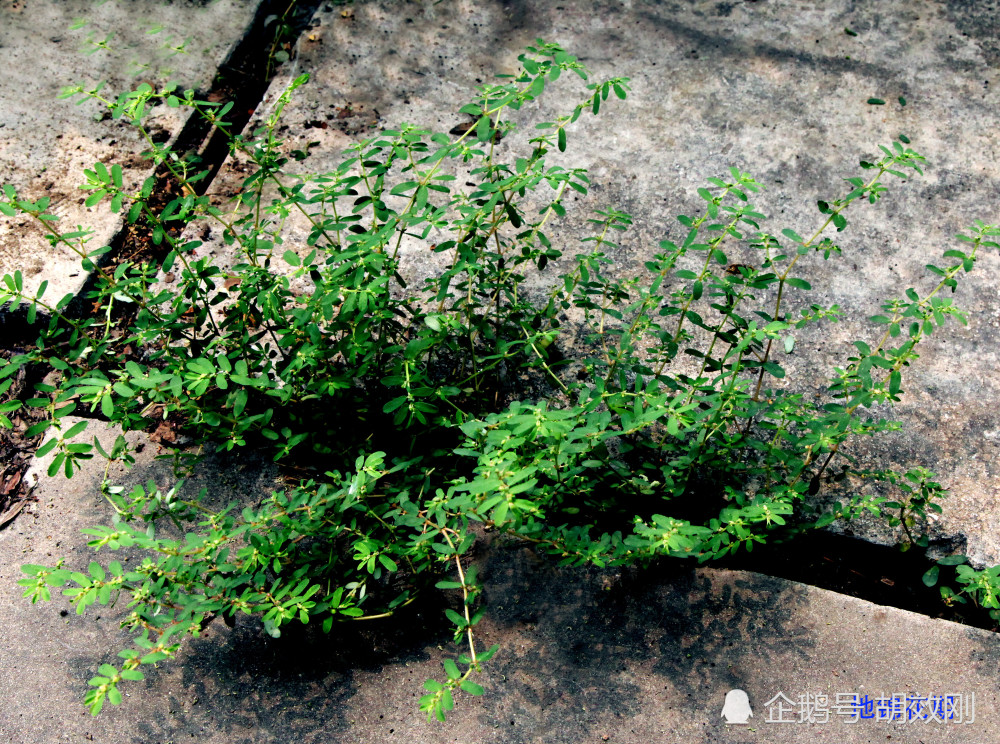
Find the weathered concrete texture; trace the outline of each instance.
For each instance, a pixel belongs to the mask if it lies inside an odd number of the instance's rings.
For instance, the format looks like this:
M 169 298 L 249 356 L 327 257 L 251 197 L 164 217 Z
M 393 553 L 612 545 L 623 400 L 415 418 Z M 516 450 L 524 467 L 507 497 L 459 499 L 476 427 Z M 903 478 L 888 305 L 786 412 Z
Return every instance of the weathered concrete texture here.
M 33 200 L 48 196 L 52 201 L 49 211 L 61 218 L 55 226 L 65 233 L 80 225 L 95 229 L 88 250 L 108 244 L 122 223 L 104 204 L 89 210 L 83 204 L 88 193 L 76 189 L 85 179 L 82 171 L 98 162 L 123 166 L 126 187 L 132 189 L 151 173 L 150 164 L 139 156 L 147 146 L 131 126 L 108 119 L 107 111 L 91 101 L 78 107 L 57 97 L 63 87 L 78 84 L 89 86 L 106 81 L 102 94 L 111 98 L 144 82 L 159 87 L 173 80 L 183 89 L 206 90 L 255 15 L 258 0 L 217 0 L 179 3 L 95 2 L 91 0 L 17 0 L 0 6 L 0 51 L 4 72 L 0 93 L 0 183 L 14 186 L 21 197 Z M 48 279 L 47 300 L 79 291 L 86 279 L 79 257 L 66 246 L 51 247 L 41 227 L 25 218 L 5 219 L 0 222 L 0 275 L 21 269 L 29 291 Z M 147 120 L 155 140 L 163 142 L 176 136 L 188 118 L 188 110 L 157 106 Z M 99 49 L 92 44 L 106 42 L 108 49 Z M 69 28 L 79 21 L 87 22 L 78 29 Z
M 114 662 L 118 651 L 130 645 L 130 637 L 118 628 L 118 619 L 124 612 L 123 604 L 115 610 L 100 609 L 80 618 L 62 601 L 32 605 L 20 596 L 21 565 L 27 563 L 50 565 L 61 556 L 84 568 L 95 557 L 81 528 L 111 523 L 114 511 L 99 493 L 105 461 L 93 460 L 71 479 L 46 477 L 45 473 L 53 453 L 37 459 L 27 477 L 38 476 L 37 503 L 0 536 L 0 583 L 5 586 L 0 621 L 7 637 L 0 653 L 4 667 L 2 685 L 20 700 L 0 711 L 0 740 L 15 742 L 82 741 L 91 734 L 97 742 L 155 741 L 142 735 L 141 720 L 118 732 L 112 720 L 94 725 L 80 702 L 97 663 Z M 182 494 L 194 495 L 206 487 L 213 504 L 229 502 L 239 498 L 261 499 L 277 487 L 273 466 L 256 459 L 228 459 L 222 465 L 211 457 L 188 481 Z M 168 451 L 137 433 L 126 435 L 137 448 L 135 466 L 127 471 L 119 465 L 110 469 L 111 481 L 130 488 L 152 482 L 164 490 L 178 482 L 170 461 L 156 459 Z M 99 422 L 94 422 L 76 441 L 91 441 L 96 435 L 106 449 L 112 446 L 119 431 Z M 178 689 L 165 690 L 148 714 L 170 716 Z M 113 557 L 126 562 L 139 554 L 122 551 Z M 63 424 L 67 428 L 80 420 L 68 417 Z
M 548 162 L 590 168 L 592 193 L 573 202 L 576 217 L 550 231 L 567 257 L 549 265 L 553 277 L 579 251 L 588 209 L 612 205 L 636 216 L 614 256 L 621 274 L 639 273 L 664 237 L 680 242 L 686 231 L 673 218 L 702 208 L 695 188 L 734 164 L 769 187 L 752 202 L 775 219 L 763 226 L 774 235 L 789 226 L 808 236 L 822 223 L 814 201 L 846 195 L 844 177 L 863 174 L 857 160 L 877 158 L 877 147 L 904 133 L 929 161 L 925 176 L 905 184 L 887 176 L 890 193 L 878 205 L 856 204 L 848 211 L 849 230 L 835 236 L 845 256 L 825 262 L 811 255 L 796 272 L 816 288 L 783 306 L 793 314 L 812 302 L 842 307 L 845 321 L 799 332 L 795 354 L 778 358 L 807 391 L 820 384 L 853 353 L 852 339 L 876 340 L 881 330 L 865 320 L 911 285 L 924 294 L 934 286 L 923 266 L 957 244 L 951 236 L 977 218 L 999 222 L 1000 168 L 997 163 L 997 55 L 983 3 L 716 2 L 627 2 L 560 3 L 526 0 L 517 3 L 477 2 L 423 3 L 365 2 L 319 10 L 316 29 L 301 39 L 293 71 L 276 79 L 261 111 L 303 70 L 313 77 L 288 106 L 283 128 L 287 149 L 310 149 L 313 157 L 292 167 L 318 173 L 335 166 L 346 143 L 407 121 L 445 131 L 466 118 L 457 112 L 478 84 L 515 70 L 517 54 L 539 37 L 558 42 L 592 69 L 597 80 L 614 75 L 630 76 L 633 92 L 625 103 L 611 98 L 597 121 L 586 114 L 573 126 L 566 155 L 552 154 Z M 905 401 L 889 414 L 905 421 L 906 434 L 850 446 L 850 453 L 869 466 L 929 466 L 952 491 L 934 535 L 966 542 L 969 555 L 979 563 L 1000 563 L 997 451 L 1000 446 L 999 291 L 995 280 L 1000 258 L 986 253 L 954 299 L 973 318 L 967 330 L 954 323 L 925 342 L 922 359 L 904 377 Z M 541 100 L 538 121 L 571 112 L 581 93 L 557 86 Z M 434 270 L 426 244 L 403 244 L 411 277 Z M 288 224 L 286 248 L 303 249 L 307 230 L 292 219 Z M 500 142 L 499 153 L 524 152 L 531 129 Z M 219 193 L 235 190 L 242 175 L 238 168 L 221 176 Z M 746 247 L 727 246 L 730 262 L 757 260 Z M 864 524 L 854 527 L 872 539 L 892 542 L 894 536 Z M 203 248 L 226 260 L 218 235 Z M 525 122 L 531 106 L 513 116 Z
M 462 652 L 453 645 L 441 611 L 448 598 L 433 596 L 394 623 L 340 627 L 332 636 L 290 629 L 277 641 L 266 636 L 257 622 L 241 618 L 232 632 L 218 623 L 188 645 L 178 662 L 147 669 L 147 680 L 125 689 L 125 702 L 92 719 L 79 703 L 95 670 L 128 642 L 116 623 L 126 608 L 97 608 L 77 617 L 62 598 L 31 606 L 16 585 L 20 563 L 51 563 L 61 557 L 82 570 L 94 556 L 79 529 L 110 521 L 112 511 L 97 492 L 104 466 L 94 461 L 70 481 L 43 479 L 37 490 L 38 505 L 0 534 L 0 624 L 7 640 L 0 647 L 0 683 L 6 694 L 0 713 L 0 739 L 15 744 L 62 741 L 143 744 L 195 740 L 212 744 L 424 742 L 543 744 L 578 742 L 741 744 L 748 742 L 854 744 L 894 741 L 916 744 L 981 744 L 995 740 L 1000 641 L 996 635 L 760 575 L 668 565 L 624 572 L 558 569 L 528 549 L 485 542 L 476 552 L 484 587 L 480 649 L 499 642 L 501 649 L 479 679 L 487 691 L 482 698 L 462 696 L 446 724 L 427 724 L 416 707 L 424 679 L 442 676 L 440 660 Z M 835 706 L 838 693 L 870 696 L 975 695 L 974 723 L 861 722 L 851 725 Z M 255 462 L 212 459 L 189 488 L 206 487 L 218 501 L 259 497 L 274 488 L 272 472 Z M 151 479 L 164 488 L 174 482 L 168 468 L 153 460 L 157 446 L 148 442 L 133 471 L 112 471 L 113 480 L 128 486 Z M 768 723 L 780 713 L 769 701 L 780 692 L 794 703 L 782 716 L 798 722 L 801 695 L 828 695 L 826 717 L 819 709 L 815 723 Z M 727 691 L 745 689 L 754 714 L 748 725 L 726 725 L 721 714 Z M 115 433 L 96 423 L 92 429 L 108 447 Z

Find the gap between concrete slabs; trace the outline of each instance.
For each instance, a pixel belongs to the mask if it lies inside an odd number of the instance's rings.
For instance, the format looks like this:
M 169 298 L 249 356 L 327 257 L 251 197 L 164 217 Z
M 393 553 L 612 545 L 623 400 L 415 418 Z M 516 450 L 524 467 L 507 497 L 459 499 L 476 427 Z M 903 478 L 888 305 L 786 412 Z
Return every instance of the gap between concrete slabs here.
M 203 78 L 207 86 L 197 88 L 197 97 L 211 101 L 229 101 L 232 106 L 228 118 L 239 130 L 257 105 L 274 70 L 269 52 L 291 43 L 311 17 L 319 0 L 267 0 L 239 5 L 237 14 L 229 13 L 231 2 L 225 0 L 202 12 L 190 4 L 182 8 L 148 8 L 154 15 L 144 15 L 137 6 L 91 2 L 33 6 L 30 14 L 16 16 L 23 21 L 21 30 L 34 29 L 33 37 L 50 28 L 53 14 L 66 23 L 81 7 L 90 13 L 67 29 L 88 34 L 76 40 L 82 44 L 107 43 L 111 48 L 99 52 L 94 75 L 111 70 L 110 88 L 129 90 L 143 81 L 157 86 L 169 80 L 184 82 Z M 200 117 L 189 116 L 185 110 L 158 107 L 147 118 L 154 141 L 168 141 L 178 151 L 196 152 L 209 175 L 195 187 L 207 186 L 229 147 Z M 154 172 L 139 154 L 143 147 L 132 128 L 110 120 L 101 107 L 91 104 L 101 122 L 89 122 L 91 133 L 122 131 L 132 138 L 107 163 L 133 167 L 136 182 L 144 175 L 156 180 L 150 207 L 160 208 L 176 195 L 177 185 L 162 164 Z M 117 230 L 102 261 L 106 265 L 157 257 L 148 224 L 143 217 L 136 224 Z M 76 298 L 67 311 L 72 315 L 92 312 L 83 299 L 94 283 L 94 275 L 77 269 L 80 260 L 66 247 L 67 267 L 55 260 L 55 273 L 36 276 L 34 281 L 48 280 L 58 293 L 65 289 L 58 281 L 69 281 Z M 34 341 L 33 328 L 27 324 L 23 304 L 19 311 L 0 310 L 0 326 L 6 342 L 0 353 L 14 353 Z M 0 528 L 16 515 L 28 493 L 21 479 L 21 461 L 6 466 L 0 488 L 13 506 L 0 515 Z M 33 447 L 22 436 L 32 422 L 30 416 L 15 423 L 14 433 L 2 433 L 2 448 L 23 454 Z M 27 99 L 32 87 L 52 86 L 52 105 L 62 104 L 86 126 L 89 120 L 66 101 L 55 101 L 57 74 L 48 69 L 48 76 L 27 82 Z M 42 230 L 15 219 L 0 221 L 8 230 L 8 237 L 43 242 Z M 123 226 L 120 218 L 99 210 L 86 214 L 109 231 Z M 195 45 L 213 23 L 224 44 L 207 47 L 195 54 Z M 128 80 L 123 59 L 147 61 L 141 78 Z M 54 59 L 65 67 L 73 57 L 72 50 L 58 46 Z M 15 385 L 32 388 L 43 371 L 35 369 Z M 62 189 L 72 189 L 83 176 L 82 172 L 71 173 L 72 183 L 61 182 Z M 175 25 L 197 26 L 194 33 L 181 37 L 177 32 Z M 15 148 L 28 142 L 26 135 L 10 141 Z M 50 256 L 60 254 L 61 247 L 47 248 Z M 206 75 L 208 67 L 219 71 L 214 77 Z M 217 59 L 206 59 L 205 55 L 214 51 Z M 87 250 L 96 250 L 99 244 L 90 243 Z M 280 23 L 288 24 L 286 30 L 278 32 Z M 33 285 L 30 276 L 26 282 L 29 292 Z M 30 174 L 20 173 L 15 178 L 28 178 Z M 41 134 L 54 134 L 43 126 Z M 45 300 L 55 302 L 52 291 Z M 116 28 L 130 20 L 134 25 Z M 132 153 L 122 161 L 122 151 Z M 53 43 L 66 41 L 57 35 Z M 17 259 L 30 258 L 30 251 Z M 78 60 L 91 59 L 79 53 Z M 9 98 L 17 91 L 6 90 Z M 25 10 L 23 6 L 5 10 Z M 50 211 L 58 212 L 58 203 Z
M 178 3 L 95 2 L 88 0 L 4 3 L 0 11 L 0 50 L 5 68 L 0 93 L 0 183 L 14 186 L 21 198 L 36 200 L 46 196 L 53 200 L 49 210 L 60 218 L 55 227 L 66 233 L 79 225 L 95 229 L 88 250 L 110 244 L 123 222 L 103 205 L 91 210 L 83 206 L 87 194 L 76 187 L 85 180 L 82 171 L 98 162 L 122 165 L 126 187 L 134 190 L 153 170 L 139 155 L 145 146 L 131 126 L 108 120 L 108 114 L 91 101 L 79 106 L 56 97 L 63 87 L 79 83 L 87 86 L 106 81 L 103 93 L 113 97 L 145 81 L 156 88 L 174 80 L 184 89 L 206 90 L 250 26 L 261 0 L 220 0 Z M 39 226 L 21 218 L 0 220 L 0 275 L 22 270 L 27 291 L 33 292 L 44 279 L 49 281 L 46 300 L 79 292 L 88 278 L 77 255 L 64 246 L 52 247 Z M 174 141 L 189 117 L 189 110 L 158 107 L 147 120 L 155 139 Z

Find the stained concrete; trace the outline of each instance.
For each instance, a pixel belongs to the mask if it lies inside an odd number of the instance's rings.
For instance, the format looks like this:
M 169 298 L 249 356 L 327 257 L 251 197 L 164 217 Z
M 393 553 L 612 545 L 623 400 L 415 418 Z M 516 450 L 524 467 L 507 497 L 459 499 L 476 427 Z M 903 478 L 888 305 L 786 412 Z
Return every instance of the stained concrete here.
M 630 76 L 632 92 L 626 102 L 610 98 L 597 120 L 586 114 L 571 128 L 567 153 L 550 153 L 548 163 L 589 169 L 593 185 L 589 196 L 567 200 L 568 220 L 546 226 L 565 256 L 528 285 L 543 287 L 582 250 L 590 209 L 613 206 L 633 214 L 636 223 L 612 253 L 620 275 L 641 274 L 663 238 L 681 242 L 687 231 L 674 220 L 677 214 L 696 214 L 702 203 L 695 191 L 708 177 L 726 175 L 731 164 L 754 175 L 768 190 L 750 201 L 773 219 L 763 227 L 775 235 L 788 226 L 808 236 L 822 223 L 815 201 L 846 195 L 844 178 L 863 174 L 857 161 L 879 157 L 877 147 L 904 133 L 928 160 L 925 175 L 905 183 L 886 177 L 889 192 L 878 205 L 853 204 L 846 233 L 832 235 L 845 254 L 827 262 L 811 255 L 796 272 L 815 288 L 784 306 L 794 314 L 811 303 L 841 306 L 844 321 L 799 331 L 795 353 L 778 357 L 791 379 L 814 391 L 854 352 L 853 339 L 875 342 L 882 330 L 865 320 L 910 286 L 925 294 L 935 285 L 924 267 L 958 244 L 951 236 L 977 219 L 1000 223 L 1000 166 L 997 161 L 997 57 L 986 5 L 974 3 L 722 2 L 450 2 L 444 5 L 384 1 L 320 8 L 314 30 L 300 39 L 296 63 L 274 81 L 258 116 L 264 116 L 295 75 L 308 71 L 312 80 L 291 99 L 280 132 L 287 150 L 310 150 L 310 159 L 289 165 L 291 172 L 321 173 L 338 165 L 343 147 L 382 128 L 414 123 L 444 132 L 467 119 L 457 111 L 493 74 L 516 72 L 518 54 L 538 37 L 561 44 L 593 71 L 592 80 Z M 929 467 L 952 492 L 930 530 L 943 549 L 964 551 L 979 565 L 1000 563 L 1000 473 L 996 466 L 1000 437 L 1000 353 L 999 257 L 986 251 L 972 276 L 963 278 L 954 302 L 972 315 L 968 329 L 954 323 L 927 339 L 904 379 L 903 403 L 872 415 L 900 419 L 906 432 L 845 447 L 864 467 Z M 530 128 L 499 143 L 500 156 L 529 153 L 534 122 L 569 113 L 585 91 L 555 84 L 538 104 L 511 115 Z M 436 270 L 430 238 L 403 243 L 404 273 L 413 284 Z M 842 528 L 883 544 L 901 539 L 880 520 L 864 519 Z M 236 160 L 219 175 L 217 194 L 231 194 L 245 175 L 246 163 Z M 218 233 L 192 227 L 221 264 L 235 260 Z M 286 223 L 286 246 L 304 253 L 308 225 L 294 217 Z M 753 261 L 748 248 L 726 248 L 731 262 Z M 895 496 L 858 482 L 860 492 Z
M 55 2 L 16 0 L 0 5 L 0 56 L 4 71 L 0 89 L 0 184 L 12 185 L 22 199 L 51 198 L 50 212 L 60 218 L 55 227 L 67 233 L 79 225 L 94 229 L 87 251 L 107 245 L 121 226 L 121 219 L 110 212 L 106 203 L 89 209 L 83 204 L 89 193 L 76 188 L 86 180 L 82 172 L 98 162 L 122 166 L 126 188 L 134 191 L 153 170 L 139 154 L 148 146 L 130 125 L 111 120 L 106 110 L 91 100 L 79 106 L 57 96 L 64 87 L 80 84 L 89 87 L 104 81 L 103 95 L 112 98 L 145 82 L 157 88 L 176 81 L 182 89 L 207 90 L 254 17 L 259 0 L 212 0 L 208 2 L 95 2 L 91 0 L 62 0 Z M 40 226 L 27 218 L 0 220 L 0 275 L 22 270 L 27 291 L 33 293 L 44 279 L 50 283 L 45 298 L 53 302 L 82 288 L 88 275 L 80 266 L 80 257 L 63 244 L 52 248 Z M 190 110 L 157 106 L 146 120 L 155 141 L 172 141 L 187 121 Z M 107 49 L 94 46 L 106 42 Z
M 501 646 L 478 678 L 487 691 L 480 699 L 462 695 L 446 723 L 428 724 L 416 706 L 424 679 L 441 676 L 441 659 L 459 655 L 440 613 L 457 598 L 438 594 L 410 608 L 396 621 L 338 626 L 330 636 L 287 628 L 281 639 L 269 639 L 257 622 L 242 616 L 233 631 L 218 622 L 188 645 L 177 661 L 144 668 L 147 679 L 123 689 L 125 701 L 93 719 L 79 703 L 98 664 L 112 661 L 129 640 L 116 626 L 126 607 L 95 608 L 78 617 L 58 594 L 51 603 L 29 604 L 16 584 L 21 563 L 49 564 L 64 556 L 68 566 L 83 570 L 94 555 L 80 529 L 109 522 L 113 512 L 98 493 L 104 465 L 94 460 L 71 479 L 43 479 L 35 492 L 39 502 L 0 535 L 0 687 L 6 691 L 0 713 L 0 740 L 14 744 L 66 741 L 142 744 L 195 741 L 217 744 L 426 742 L 575 744 L 579 742 L 738 744 L 753 742 L 844 744 L 896 741 L 911 744 L 981 744 L 995 740 L 1000 639 L 994 634 L 757 574 L 670 565 L 643 570 L 559 569 L 529 549 L 482 539 L 472 552 L 484 585 L 478 647 Z M 968 723 L 861 719 L 854 723 L 838 693 L 872 698 L 963 695 Z M 271 470 L 258 461 L 212 456 L 187 488 L 207 488 L 215 504 L 254 501 L 276 487 Z M 146 442 L 132 471 L 112 468 L 111 480 L 127 487 L 152 479 L 161 489 L 175 482 L 155 443 Z M 747 725 L 727 724 L 721 714 L 729 690 L 746 690 L 753 715 Z M 802 720 L 806 696 L 825 696 L 812 721 Z M 108 448 L 117 432 L 97 423 L 91 430 Z M 783 712 L 772 700 L 780 691 L 788 699 Z

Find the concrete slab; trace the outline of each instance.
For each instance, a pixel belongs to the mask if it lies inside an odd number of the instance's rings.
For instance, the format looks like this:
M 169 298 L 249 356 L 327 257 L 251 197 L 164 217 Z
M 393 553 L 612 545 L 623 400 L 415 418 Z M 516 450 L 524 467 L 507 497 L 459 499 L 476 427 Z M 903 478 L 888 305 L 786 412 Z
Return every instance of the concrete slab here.
M 479 680 L 487 690 L 482 698 L 461 697 L 446 724 L 428 724 L 416 708 L 424 678 L 441 675 L 441 659 L 459 654 L 445 629 L 442 596 L 432 597 L 396 622 L 338 628 L 331 636 L 288 629 L 280 640 L 267 637 L 258 623 L 241 617 L 233 631 L 215 623 L 174 662 L 146 669 L 147 679 L 127 689 L 124 702 L 92 719 L 80 702 L 97 664 L 112 660 L 127 638 L 116 627 L 124 606 L 76 616 L 60 598 L 33 606 L 19 595 L 19 564 L 52 562 L 64 555 L 72 566 L 85 567 L 93 555 L 79 529 L 110 521 L 111 511 L 97 490 L 104 467 L 92 462 L 71 480 L 43 479 L 37 489 L 38 504 L 0 534 L 0 687 L 6 692 L 0 712 L 0 739 L 16 744 L 57 741 L 145 744 L 196 741 L 212 744 L 424 742 L 500 743 L 665 742 L 743 744 L 750 742 L 852 744 L 892 741 L 908 744 L 982 744 L 995 739 L 1000 636 L 761 575 L 666 564 L 644 571 L 559 570 L 530 550 L 485 541 L 475 554 L 484 586 L 481 644 L 502 644 Z M 273 489 L 272 471 L 255 461 L 219 458 L 205 463 L 191 489 L 206 487 L 219 500 L 254 498 Z M 855 717 L 846 695 L 879 702 L 863 713 L 874 717 L 892 701 L 934 696 L 962 696 L 964 721 L 883 720 Z M 134 470 L 111 474 L 126 487 L 152 478 L 161 488 L 172 484 L 169 469 L 153 459 L 157 446 L 147 443 Z M 721 714 L 728 691 L 745 690 L 753 713 L 747 725 L 727 724 Z M 92 429 L 108 447 L 117 433 L 97 423 Z M 791 702 L 769 702 L 780 692 Z
M 91 101 L 79 107 L 56 97 L 65 85 L 106 83 L 105 92 L 114 96 L 143 82 L 159 87 L 174 80 L 184 89 L 206 90 L 254 17 L 259 0 L 215 0 L 211 2 L 173 3 L 94 2 L 90 0 L 7 2 L 0 7 L 0 47 L 5 71 L 0 89 L 0 183 L 13 185 L 22 198 L 35 200 L 48 196 L 62 232 L 73 230 L 77 224 L 94 228 L 90 250 L 108 244 L 122 223 L 104 204 L 89 210 L 84 205 L 86 194 L 76 188 L 84 182 L 83 171 L 98 162 L 122 165 L 127 188 L 140 184 L 153 170 L 138 155 L 144 148 L 132 127 L 102 118 L 107 114 Z M 39 225 L 4 218 L 0 223 L 0 275 L 20 269 L 31 292 L 46 278 L 50 284 L 46 297 L 60 298 L 79 291 L 87 278 L 76 255 L 67 247 L 51 247 Z M 177 136 L 187 119 L 188 111 L 161 106 L 148 120 L 155 137 L 165 141 Z
M 845 195 L 844 177 L 859 175 L 857 163 L 903 132 L 930 162 L 925 176 L 907 184 L 892 182 L 883 204 L 852 206 L 839 260 L 805 262 L 801 273 L 816 289 L 801 301 L 841 305 L 845 321 L 800 334 L 796 353 L 781 359 L 792 378 L 817 386 L 854 351 L 849 341 L 878 337 L 866 318 L 879 312 L 879 304 L 912 286 L 926 292 L 933 285 L 923 267 L 955 244 L 951 236 L 977 218 L 1000 222 L 1000 166 L 997 161 L 998 61 L 989 14 L 980 3 L 904 2 L 861 4 L 841 0 L 821 3 L 631 2 L 558 3 L 549 1 L 402 3 L 381 0 L 319 9 L 316 28 L 300 39 L 296 65 L 274 81 L 261 112 L 303 70 L 313 75 L 285 110 L 286 149 L 310 149 L 312 157 L 293 168 L 318 173 L 336 164 L 346 143 L 407 121 L 446 131 L 466 118 L 457 113 L 476 85 L 516 69 L 516 56 L 538 37 L 558 42 L 592 69 L 596 80 L 617 74 L 631 77 L 633 92 L 625 103 L 613 100 L 597 121 L 586 115 L 571 129 L 569 152 L 548 162 L 589 168 L 594 188 L 573 204 L 575 217 L 550 232 L 569 258 L 577 251 L 590 208 L 612 205 L 636 217 L 615 256 L 621 273 L 638 273 L 664 237 L 680 242 L 685 231 L 673 218 L 699 209 L 698 185 L 736 165 L 770 187 L 753 202 L 774 220 L 764 226 L 775 235 L 788 226 L 803 233 L 820 225 L 814 201 Z M 967 542 L 967 552 L 978 564 L 1000 563 L 1000 473 L 996 466 L 1000 437 L 1000 354 L 1000 293 L 995 280 L 1000 258 L 983 254 L 976 273 L 964 281 L 955 303 L 971 312 L 971 326 L 940 331 L 926 342 L 922 358 L 904 378 L 905 400 L 891 413 L 906 423 L 906 433 L 848 449 L 865 464 L 930 467 L 952 491 L 933 535 Z M 541 101 L 541 117 L 569 113 L 578 98 L 556 88 Z M 410 276 L 432 270 L 426 246 L 410 245 Z M 897 536 L 873 522 L 849 527 L 876 541 L 893 542 Z M 241 178 L 238 162 L 216 182 L 218 193 L 232 193 Z M 291 219 L 285 247 L 304 247 L 305 228 Z M 228 261 L 219 235 L 202 248 Z M 519 139 L 513 135 L 498 147 L 511 153 Z M 567 260 L 549 265 L 552 277 Z

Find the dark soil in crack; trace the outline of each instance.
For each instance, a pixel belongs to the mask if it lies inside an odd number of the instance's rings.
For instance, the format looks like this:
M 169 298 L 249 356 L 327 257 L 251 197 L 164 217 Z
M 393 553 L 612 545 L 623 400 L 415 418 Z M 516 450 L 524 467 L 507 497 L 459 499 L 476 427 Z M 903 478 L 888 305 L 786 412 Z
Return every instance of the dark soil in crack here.
M 215 102 L 232 101 L 234 105 L 227 117 L 234 132 L 242 131 L 262 99 L 278 66 L 270 61 L 271 52 L 293 53 L 298 36 L 309 28 L 321 0 L 264 0 L 244 37 L 221 67 L 211 90 L 199 92 L 199 98 Z M 11 428 L 0 427 L 0 530 L 10 523 L 31 499 L 32 484 L 25 477 L 32 457 L 43 438 L 42 433 L 31 433 L 31 427 L 42 419 L 33 408 L 23 406 L 10 414 Z M 111 270 L 123 262 L 137 263 L 162 261 L 169 249 L 165 240 L 158 246 L 152 239 L 152 229 L 140 219 L 134 224 L 126 224 L 111 242 L 111 251 L 102 258 L 102 266 Z M 173 147 L 178 152 L 197 151 L 209 173 L 200 183 L 203 189 L 207 188 L 228 154 L 227 140 L 198 117 L 194 115 L 178 135 Z M 22 311 L 0 313 L 0 359 L 8 360 L 34 345 L 37 337 Z M 46 371 L 37 369 L 21 369 L 6 392 L 0 394 L 0 406 L 13 400 L 30 398 Z M 149 203 L 155 209 L 161 209 L 172 199 L 180 195 L 180 186 L 164 166 L 155 173 L 157 184 L 153 191 L 156 200 Z M 84 317 L 96 310 L 87 298 L 94 287 L 92 278 L 68 309 L 68 314 Z M 177 222 L 171 236 L 177 237 L 185 226 Z M 278 37 L 281 20 L 288 29 Z M 128 323 L 128 317 L 119 317 L 120 322 Z
M 26 474 L 32 457 L 42 438 L 41 433 L 31 433 L 29 429 L 42 418 L 34 412 L 38 409 L 23 407 L 7 414 L 12 427 L 0 427 L 0 530 L 10 523 L 20 512 L 28 502 L 32 484 L 26 483 Z M 21 367 L 13 376 L 12 382 L 6 393 L 0 396 L 0 405 L 9 401 L 28 397 L 35 383 L 30 372 Z M 6 361 L 24 351 L 24 345 L 8 342 L 7 348 L 0 349 L 0 358 Z

